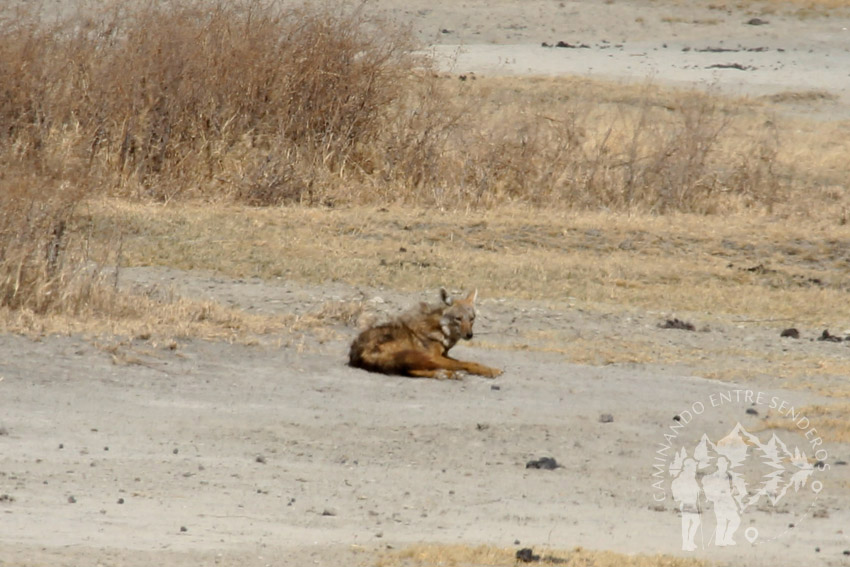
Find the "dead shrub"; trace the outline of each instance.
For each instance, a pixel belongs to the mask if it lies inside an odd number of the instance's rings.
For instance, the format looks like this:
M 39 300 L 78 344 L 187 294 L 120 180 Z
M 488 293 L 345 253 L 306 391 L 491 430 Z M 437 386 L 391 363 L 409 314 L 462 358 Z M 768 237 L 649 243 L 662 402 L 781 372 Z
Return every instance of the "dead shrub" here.
M 496 102 L 499 90 L 457 89 L 433 73 L 403 31 L 366 17 L 361 6 L 283 9 L 257 2 L 211 3 L 191 1 L 113 7 L 48 23 L 34 15 L 0 21 L 0 116 L 8 126 L 0 135 L 4 149 L 40 168 L 52 168 L 57 162 L 77 164 L 74 181 L 122 195 L 166 201 L 175 198 L 233 199 L 253 205 L 411 202 L 423 205 L 484 207 L 509 202 L 577 209 L 716 212 L 743 205 L 761 205 L 775 198 L 779 184 L 766 146 L 755 144 L 744 152 L 730 146 L 730 117 L 712 97 L 691 93 L 672 104 L 660 104 L 648 93 L 629 103 L 591 102 L 568 96 L 559 105 Z
M 181 2 L 164 4 L 150 3 L 72 16 L 52 25 L 36 17 L 4 21 L 0 30 L 0 81 L 5 87 L 0 97 L 0 117 L 10 126 L 2 135 L 22 153 L 33 151 L 43 156 L 54 155 L 62 146 L 89 165 L 88 174 L 123 194 L 165 200 L 184 195 L 214 196 L 231 192 L 236 198 L 260 205 L 309 200 L 306 172 L 318 168 L 339 173 L 359 167 L 358 150 L 377 139 L 385 108 L 401 95 L 411 66 L 411 50 L 404 35 L 379 29 L 357 9 L 329 8 L 279 10 L 259 2 L 227 3 Z M 246 157 L 255 167 L 235 177 L 228 166 Z M 65 136 L 51 137 L 58 128 Z
M 768 139 L 752 139 L 743 149 L 729 133 L 731 118 L 709 97 L 693 93 L 674 109 L 648 104 L 649 98 L 639 105 L 594 108 L 580 102 L 565 104 L 559 114 L 518 115 L 507 119 L 500 114 L 493 126 L 483 131 L 479 137 L 457 145 L 458 161 L 465 163 L 462 174 L 457 174 L 458 200 L 488 203 L 505 199 L 539 206 L 581 210 L 592 209 L 648 212 L 660 215 L 676 211 L 709 214 L 738 209 L 743 205 L 771 205 L 778 197 L 783 187 L 773 167 L 776 149 Z
M 38 313 L 45 313 L 68 300 L 67 292 L 72 280 L 77 284 L 79 262 L 69 259 L 70 251 L 76 248 L 75 238 L 69 228 L 75 208 L 81 196 L 81 190 L 63 181 L 24 173 L 8 163 L 0 162 L 0 248 L 0 308 L 15 310 L 26 309 Z
M 0 102 L 0 115 L 11 126 L 2 134 L 11 149 L 40 163 L 61 159 L 77 160 L 88 185 L 107 186 L 120 194 L 165 200 L 177 197 L 231 198 L 251 204 L 413 201 L 422 204 L 485 206 L 515 200 L 536 205 L 625 210 L 714 212 L 728 205 L 728 194 L 746 192 L 750 201 L 759 202 L 764 185 L 776 184 L 772 172 L 756 165 L 766 163 L 763 148 L 754 148 L 733 167 L 723 148 L 729 119 L 708 96 L 693 94 L 673 108 L 654 105 L 650 98 L 603 113 L 584 103 L 568 101 L 552 115 L 527 107 L 506 108 L 488 116 L 487 93 L 469 92 L 454 96 L 413 52 L 404 32 L 366 18 L 359 9 L 325 8 L 280 10 L 258 3 L 177 3 L 107 10 L 50 24 L 32 17 L 23 24 L 5 21 L 0 49 L 0 78 L 7 87 Z

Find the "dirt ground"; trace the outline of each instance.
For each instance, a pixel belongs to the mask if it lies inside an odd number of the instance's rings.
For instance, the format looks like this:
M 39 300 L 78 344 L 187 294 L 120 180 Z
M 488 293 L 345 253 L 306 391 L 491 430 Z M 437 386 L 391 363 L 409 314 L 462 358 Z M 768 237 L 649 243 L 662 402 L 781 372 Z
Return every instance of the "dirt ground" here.
M 839 2 L 727 2 L 613 1 L 607 2 L 536 0 L 519 2 L 471 0 L 459 3 L 393 2 L 385 1 L 375 4 L 382 15 L 403 22 L 413 21 L 413 29 L 445 69 L 461 74 L 506 75 L 572 75 L 633 83 L 650 83 L 705 89 L 738 96 L 781 96 L 788 110 L 831 119 L 849 117 L 850 93 L 850 7 Z
M 817 474 L 825 488 L 815 497 L 777 507 L 760 506 L 745 519 L 771 540 L 758 545 L 703 549 L 695 553 L 682 552 L 676 503 L 655 500 L 653 469 L 657 449 L 673 420 L 701 400 L 709 409 L 680 439 L 692 448 L 704 432 L 716 441 L 738 422 L 753 433 L 771 411 L 765 403 L 725 403 L 712 408 L 710 396 L 741 389 L 778 397 L 800 407 L 828 400 L 806 390 L 783 390 L 766 378 L 736 385 L 699 377 L 734 360 L 735 345 L 747 343 L 782 356 L 787 350 L 825 351 L 849 346 L 802 339 L 789 346 L 768 329 L 731 327 L 691 332 L 658 328 L 655 314 L 599 316 L 559 304 L 482 298 L 477 326 L 486 348 L 456 347 L 457 355 L 504 368 L 504 375 L 494 380 L 470 377 L 461 382 L 405 379 L 371 374 L 344 366 L 351 327 L 339 325 L 320 342 L 308 333 L 291 347 L 249 346 L 192 340 L 159 346 L 142 340 L 106 346 L 76 337 L 3 337 L 0 499 L 4 517 L 0 561 L 5 565 L 99 564 L 108 565 L 186 565 L 212 561 L 223 565 L 374 564 L 375 552 L 421 542 L 568 549 L 578 546 L 628 553 L 669 554 L 706 558 L 722 564 L 773 565 L 780 559 L 827 565 L 847 565 L 849 512 L 845 506 L 850 477 L 850 444 L 826 442 L 828 470 Z M 327 301 L 364 300 L 379 312 L 393 312 L 419 299 L 385 290 L 231 280 L 212 275 L 142 268 L 124 271 L 125 285 L 175 285 L 179 293 L 213 298 L 244 309 L 304 313 Z M 725 341 L 732 360 L 687 364 L 574 365 L 560 355 L 498 346 L 537 330 L 564 331 L 602 343 L 641 333 L 653 345 L 684 341 L 713 350 Z M 562 466 L 552 471 L 526 468 L 526 462 L 546 456 L 555 458 Z M 812 455 L 805 439 L 780 430 L 780 438 Z
M 846 380 L 821 380 L 815 363 L 809 384 L 787 384 L 755 371 L 745 382 L 708 379 L 750 362 L 747 351 L 776 362 L 803 353 L 814 361 L 850 352 L 850 342 L 817 341 L 810 331 L 797 340 L 778 338 L 774 324 L 724 323 L 692 331 L 658 328 L 666 316 L 619 307 L 607 313 L 562 302 L 508 299 L 481 297 L 474 342 L 456 347 L 453 354 L 506 370 L 495 381 L 471 376 L 462 381 L 413 380 L 370 374 L 344 365 L 355 325 L 340 325 L 256 345 L 190 340 L 161 344 L 145 341 L 96 340 L 75 336 L 0 336 L 0 565 L 375 565 L 380 552 L 423 542 L 561 550 L 579 547 L 631 554 L 666 554 L 726 565 L 850 565 L 850 443 L 824 439 L 801 421 L 814 406 L 833 403 L 830 391 L 848 389 Z M 576 73 L 635 80 L 725 85 L 754 95 L 819 91 L 824 96 L 789 99 L 789 110 L 823 120 L 848 115 L 848 11 L 801 12 L 800 4 L 693 7 L 683 2 L 421 2 L 379 1 L 372 8 L 411 22 L 419 35 L 453 56 L 454 71 Z M 776 435 L 791 454 L 796 447 L 813 470 L 811 476 L 772 505 L 767 494 L 742 513 L 735 546 L 713 546 L 714 510 L 704 499 L 697 551 L 683 551 L 679 507 L 670 494 L 670 454 L 658 454 L 665 441 L 693 452 L 705 435 L 714 445 L 741 424 L 750 448 Z M 418 295 L 338 283 L 310 286 L 286 280 L 233 279 L 214 274 L 158 268 L 122 270 L 122 286 L 173 286 L 178 293 L 261 313 L 306 313 L 329 301 L 362 302 L 377 314 L 391 314 L 436 296 L 433 288 Z M 612 352 L 618 341 L 637 337 L 646 344 L 645 356 L 633 362 L 594 360 L 593 350 Z M 553 337 L 585 344 L 588 364 L 576 364 L 552 345 Z M 695 356 L 675 362 L 656 355 L 670 345 L 687 346 Z M 526 468 L 529 461 L 552 456 L 561 465 L 553 470 Z M 592 60 L 611 64 L 591 71 L 572 65 Z M 587 48 L 543 48 L 542 43 L 589 44 Z M 750 69 L 707 69 L 714 63 L 738 63 Z M 777 68 L 753 58 L 770 56 L 781 62 Z M 694 51 L 727 45 L 739 51 Z M 753 16 L 768 21 L 763 25 L 746 24 Z M 776 473 L 768 462 L 759 473 Z

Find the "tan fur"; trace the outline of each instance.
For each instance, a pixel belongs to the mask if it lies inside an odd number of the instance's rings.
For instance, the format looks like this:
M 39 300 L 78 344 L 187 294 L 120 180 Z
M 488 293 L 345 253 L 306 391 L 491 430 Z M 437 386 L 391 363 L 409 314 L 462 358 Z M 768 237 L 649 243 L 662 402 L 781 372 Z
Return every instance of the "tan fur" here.
M 384 324 L 372 327 L 362 332 L 351 345 L 348 365 L 374 372 L 433 378 L 460 378 L 459 371 L 492 378 L 502 374 L 500 370 L 476 363 L 457 360 L 448 356 L 448 351 L 461 339 L 468 340 L 472 338 L 477 291 L 471 293 L 464 299 L 454 300 L 441 288 L 441 303 L 435 306 L 421 303 L 418 308 Z

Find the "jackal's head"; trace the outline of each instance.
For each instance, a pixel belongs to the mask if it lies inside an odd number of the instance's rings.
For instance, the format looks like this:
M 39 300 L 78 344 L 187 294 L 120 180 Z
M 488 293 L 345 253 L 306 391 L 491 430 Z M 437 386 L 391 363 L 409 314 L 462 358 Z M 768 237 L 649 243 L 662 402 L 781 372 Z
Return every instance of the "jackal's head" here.
M 440 289 L 441 301 L 447 306 L 444 310 L 440 321 L 441 329 L 448 347 L 453 346 L 459 339 L 470 340 L 473 336 L 473 325 L 475 318 L 475 302 L 477 295 L 477 290 L 471 292 L 463 299 L 453 299 L 445 289 Z

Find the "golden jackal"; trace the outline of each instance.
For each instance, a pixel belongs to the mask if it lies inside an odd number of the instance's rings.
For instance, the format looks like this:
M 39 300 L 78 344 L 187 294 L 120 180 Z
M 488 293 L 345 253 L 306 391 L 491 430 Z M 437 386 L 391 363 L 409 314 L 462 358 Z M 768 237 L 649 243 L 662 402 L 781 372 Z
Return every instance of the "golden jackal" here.
M 492 378 L 502 374 L 500 370 L 476 363 L 457 360 L 448 356 L 448 351 L 461 339 L 472 339 L 477 291 L 472 292 L 464 299 L 453 300 L 445 289 L 440 289 L 441 304 L 434 306 L 422 303 L 418 308 L 387 323 L 369 328 L 361 333 L 350 346 L 349 365 L 374 372 L 420 377 L 439 378 L 460 378 L 458 371 Z

